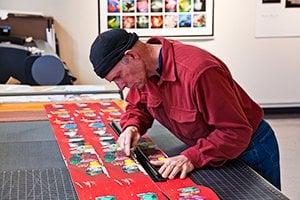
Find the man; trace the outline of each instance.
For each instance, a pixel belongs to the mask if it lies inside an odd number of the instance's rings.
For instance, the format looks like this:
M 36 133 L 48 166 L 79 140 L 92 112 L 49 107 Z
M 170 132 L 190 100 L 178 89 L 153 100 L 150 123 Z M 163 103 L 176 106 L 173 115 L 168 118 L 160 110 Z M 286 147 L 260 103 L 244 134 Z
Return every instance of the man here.
M 204 50 L 193 46 L 186 45 L 177 41 L 168 40 L 162 37 L 153 37 L 145 43 L 139 40 L 135 33 L 129 33 L 121 29 L 113 29 L 100 34 L 95 40 L 91 48 L 90 59 L 98 76 L 116 84 L 122 90 L 126 87 L 130 88 L 126 101 L 128 102 L 125 113 L 121 116 L 121 125 L 123 131 L 118 140 L 119 145 L 123 148 L 126 154 L 130 155 L 130 148 L 135 146 L 140 138 L 151 126 L 155 118 L 157 120 L 190 147 L 177 156 L 171 157 L 163 161 L 151 162 L 160 167 L 159 171 L 163 177 L 172 179 L 178 174 L 182 179 L 195 168 L 201 168 L 207 166 L 217 167 L 222 165 L 228 160 L 240 158 L 279 189 L 280 187 L 280 177 L 278 145 L 272 129 L 263 119 L 263 111 L 244 91 L 234 80 L 225 64 L 216 57 Z

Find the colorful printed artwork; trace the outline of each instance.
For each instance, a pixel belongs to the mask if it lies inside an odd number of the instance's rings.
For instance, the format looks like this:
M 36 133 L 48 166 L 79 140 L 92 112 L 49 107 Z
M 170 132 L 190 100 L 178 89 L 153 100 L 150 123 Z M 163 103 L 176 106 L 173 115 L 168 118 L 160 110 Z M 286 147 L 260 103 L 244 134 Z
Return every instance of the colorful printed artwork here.
M 162 12 L 163 6 L 163 4 L 162 0 L 151 0 L 151 12 Z
M 123 0 L 122 3 L 122 10 L 124 13 L 128 13 L 136 11 L 135 10 L 135 4 L 134 0 Z
M 95 200 L 116 200 L 116 197 L 114 196 L 109 195 L 109 196 L 96 197 Z
M 126 29 L 135 28 L 135 23 L 136 25 L 135 20 L 135 16 L 123 16 L 123 27 Z
M 103 32 L 109 29 L 121 28 L 126 29 L 130 32 L 135 32 L 141 37 L 146 36 L 146 37 L 155 35 L 166 36 L 184 37 L 187 36 L 213 36 L 213 8 L 214 0 L 200 0 L 107 0 L 101 1 L 99 0 L 100 32 Z
M 200 195 L 200 190 L 196 187 L 187 187 L 185 188 L 181 188 L 177 190 L 180 192 L 179 197 L 180 195 L 179 200 L 208 200 L 208 198 L 204 196 Z
M 149 17 L 147 16 L 137 16 L 137 28 L 141 28 L 145 29 L 143 28 L 148 28 L 149 26 Z
M 193 6 L 195 12 L 196 11 L 205 11 L 206 9 L 206 4 L 205 6 L 206 2 L 205 0 L 194 0 L 194 8 Z
M 181 14 L 183 15 L 179 15 L 179 26 L 182 27 L 191 27 L 192 22 L 191 21 L 191 15 L 187 14 Z
M 177 0 L 165 0 L 165 12 L 176 12 L 177 10 Z
M 143 13 L 147 13 L 148 12 L 149 4 L 149 0 L 137 0 L 137 12 Z
M 111 29 L 121 28 L 120 21 L 120 16 L 107 16 L 107 27 Z
M 102 101 L 99 103 L 84 103 L 50 104 L 45 106 L 50 121 L 53 128 L 55 137 L 59 146 L 62 156 L 69 171 L 71 178 L 79 199 L 112 200 L 122 199 L 141 200 L 150 200 L 165 199 L 165 194 L 171 199 L 191 200 L 192 199 L 204 199 L 219 200 L 213 191 L 208 188 L 201 186 L 197 186 L 189 179 L 182 180 L 178 179 L 169 180 L 165 182 L 154 183 L 147 173 L 135 157 L 126 156 L 123 151 L 116 142 L 117 135 L 109 125 L 112 120 L 119 121 L 123 110 L 115 103 L 111 101 Z M 140 141 L 138 145 L 149 160 L 161 160 L 166 159 L 166 155 L 147 137 L 143 137 Z
M 165 21 L 164 19 L 165 25 L 163 25 L 167 28 L 176 28 L 178 23 L 178 21 L 177 16 L 173 15 L 165 15 Z
M 192 7 L 191 2 L 191 0 L 179 0 L 179 12 L 190 12 Z
M 157 16 L 151 16 L 151 28 L 162 28 L 163 24 L 163 16 L 161 15 Z
M 158 200 L 158 198 L 156 194 L 154 193 L 147 192 L 149 193 L 144 193 L 138 194 L 138 196 L 140 199 L 141 200 Z
M 196 27 L 203 27 L 207 24 L 206 23 L 205 15 L 199 14 L 195 14 L 193 18 L 194 22 L 193 20 L 193 26 Z
M 108 5 L 108 12 L 111 13 L 116 12 L 120 12 L 120 0 L 109 0 L 107 1 Z

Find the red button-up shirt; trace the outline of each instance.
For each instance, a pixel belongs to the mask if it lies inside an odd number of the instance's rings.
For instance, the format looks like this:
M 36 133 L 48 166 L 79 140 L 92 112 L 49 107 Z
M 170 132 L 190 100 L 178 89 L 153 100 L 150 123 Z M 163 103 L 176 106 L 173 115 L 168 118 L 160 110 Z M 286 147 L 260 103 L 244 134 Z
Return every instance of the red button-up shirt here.
M 226 160 L 238 157 L 248 146 L 252 136 L 263 117 L 263 111 L 245 92 L 233 79 L 228 69 L 224 63 L 214 56 L 206 51 L 196 47 L 183 44 L 177 41 L 167 40 L 161 37 L 153 37 L 147 43 L 162 44 L 162 73 L 160 77 L 151 77 L 143 89 L 139 90 L 135 88 L 131 88 L 126 99 L 128 103 L 126 107 L 126 112 L 122 115 L 121 122 L 123 129 L 130 125 L 136 126 L 143 135 L 152 124 L 154 119 L 158 120 L 162 124 L 181 140 L 190 147 L 181 153 L 189 158 L 195 167 L 212 166 L 221 166 Z

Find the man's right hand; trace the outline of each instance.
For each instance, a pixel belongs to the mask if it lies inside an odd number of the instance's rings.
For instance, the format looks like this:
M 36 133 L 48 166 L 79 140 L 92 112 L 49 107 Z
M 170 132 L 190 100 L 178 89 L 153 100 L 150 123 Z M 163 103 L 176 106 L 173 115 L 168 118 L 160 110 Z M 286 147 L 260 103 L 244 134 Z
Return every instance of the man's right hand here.
M 124 151 L 127 156 L 131 155 L 130 154 L 130 149 L 131 147 L 135 147 L 140 138 L 140 134 L 137 128 L 138 127 L 132 126 L 128 126 L 120 135 L 117 141 L 117 142 L 119 145 Z

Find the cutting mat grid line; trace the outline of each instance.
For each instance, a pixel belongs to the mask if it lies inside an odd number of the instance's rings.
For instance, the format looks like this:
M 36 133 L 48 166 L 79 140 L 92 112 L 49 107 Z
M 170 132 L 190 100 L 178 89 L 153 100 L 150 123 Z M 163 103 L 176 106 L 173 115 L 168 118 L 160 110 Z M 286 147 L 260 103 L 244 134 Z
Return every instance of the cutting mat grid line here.
M 0 199 L 3 200 L 59 200 L 57 199 L 66 200 L 78 200 L 77 196 L 70 179 L 67 169 L 59 168 L 53 168 L 49 169 L 38 169 L 10 170 L 1 171 L 0 179 L 1 187 Z
M 214 188 L 214 191 L 220 196 L 222 200 L 230 200 L 235 199 L 244 200 L 287 200 L 288 198 L 280 193 L 269 184 L 264 181 L 261 177 L 253 175 L 256 174 L 250 168 L 240 161 L 237 161 L 225 167 L 214 169 L 212 168 L 200 170 L 193 172 L 190 176 L 195 183 L 205 185 Z

